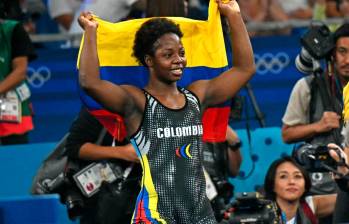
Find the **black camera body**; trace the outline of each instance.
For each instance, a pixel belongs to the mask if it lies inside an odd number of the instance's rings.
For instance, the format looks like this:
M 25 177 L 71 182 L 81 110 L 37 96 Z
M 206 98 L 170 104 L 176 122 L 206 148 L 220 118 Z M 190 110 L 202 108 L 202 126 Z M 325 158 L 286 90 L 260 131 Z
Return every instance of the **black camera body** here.
M 308 30 L 301 39 L 301 43 L 305 49 L 309 52 L 310 55 L 316 59 L 322 59 L 329 55 L 332 50 L 335 46 L 335 42 L 334 44 L 331 34 L 331 32 L 329 29 L 326 25 L 322 25 L 320 26 L 315 26 Z
M 63 159 L 59 162 L 65 164 L 65 170 L 59 173 L 52 172 L 51 174 L 44 179 L 37 181 L 36 189 L 36 193 L 43 194 L 50 194 L 55 193 L 60 195 L 60 202 L 66 206 L 69 219 L 73 220 L 80 216 L 81 216 L 84 206 L 86 199 L 81 192 L 74 182 L 73 178 L 73 174 L 75 174 L 80 167 L 77 162 L 69 162 L 65 159 Z
M 86 164 L 75 160 L 62 160 L 62 163 L 65 163 L 65 170 L 60 173 L 53 175 L 52 173 L 51 178 L 46 178 L 40 181 L 38 181 L 36 190 L 39 190 L 41 194 L 49 194 L 56 193 L 60 195 L 60 200 L 62 204 L 66 205 L 67 210 L 69 218 L 73 220 L 82 215 L 84 210 L 85 205 L 88 201 L 93 195 L 89 196 L 85 194 L 83 190 L 78 184 L 74 177 L 75 175 L 96 163 L 92 163 L 86 166 Z M 115 181 L 113 181 L 113 194 L 122 194 L 122 187 L 123 173 L 124 171 L 118 163 L 107 162 L 108 166 L 112 169 L 112 171 L 115 176 Z M 111 187 L 110 183 L 103 181 L 101 186 L 98 186 L 98 191 L 95 191 L 96 194 L 101 188 L 109 187 L 110 189 Z M 94 173 L 94 176 L 97 176 L 97 173 Z M 96 188 L 93 190 L 97 190 Z
M 302 49 L 300 54 L 296 58 L 295 62 L 296 66 L 299 71 L 304 73 L 309 74 L 314 71 L 314 61 L 322 59 L 327 58 L 331 55 L 331 53 L 335 46 L 335 44 L 330 31 L 328 27 L 324 24 L 322 25 L 312 26 L 301 38 Z
M 273 202 L 260 197 L 260 195 L 256 192 L 243 192 L 241 193 L 237 193 L 236 200 L 228 210 L 230 212 L 227 212 L 224 221 L 221 223 L 230 224 L 251 223 L 270 224 L 274 223 L 277 219 L 275 207 L 273 206 Z
M 297 148 L 293 151 L 293 156 L 299 164 L 303 166 L 307 171 L 312 172 L 327 172 L 330 170 L 326 167 L 329 167 L 335 170 L 337 169 L 337 162 L 330 156 L 328 147 L 323 145 L 315 145 L 307 143 L 303 143 L 305 144 L 302 144 Z

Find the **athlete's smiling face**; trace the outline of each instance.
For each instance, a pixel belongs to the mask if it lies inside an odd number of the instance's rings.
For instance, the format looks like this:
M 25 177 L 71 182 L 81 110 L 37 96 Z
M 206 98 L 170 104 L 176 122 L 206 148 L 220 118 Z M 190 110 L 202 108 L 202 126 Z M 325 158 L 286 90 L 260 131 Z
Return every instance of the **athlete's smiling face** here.
M 157 78 L 165 82 L 170 83 L 177 81 L 182 77 L 183 71 L 187 63 L 185 55 L 185 51 L 180 39 L 177 35 L 172 33 L 168 33 L 160 37 L 154 44 L 155 51 L 154 56 L 148 59 L 151 60 L 149 68 L 153 71 Z

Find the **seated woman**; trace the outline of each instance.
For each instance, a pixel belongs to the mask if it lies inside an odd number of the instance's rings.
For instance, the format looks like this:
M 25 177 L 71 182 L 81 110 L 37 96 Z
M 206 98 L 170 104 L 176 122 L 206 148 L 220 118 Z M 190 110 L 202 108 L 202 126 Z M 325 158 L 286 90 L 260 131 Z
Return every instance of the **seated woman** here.
M 275 204 L 277 214 L 279 223 L 291 224 L 298 223 L 309 223 L 313 224 L 317 223 L 317 218 L 328 216 L 333 213 L 337 195 L 335 194 L 326 195 L 306 196 L 310 188 L 311 184 L 309 176 L 307 172 L 301 166 L 297 164 L 293 158 L 286 156 L 288 157 L 281 158 L 273 162 L 268 169 L 265 179 L 264 186 L 266 198 L 272 200 Z

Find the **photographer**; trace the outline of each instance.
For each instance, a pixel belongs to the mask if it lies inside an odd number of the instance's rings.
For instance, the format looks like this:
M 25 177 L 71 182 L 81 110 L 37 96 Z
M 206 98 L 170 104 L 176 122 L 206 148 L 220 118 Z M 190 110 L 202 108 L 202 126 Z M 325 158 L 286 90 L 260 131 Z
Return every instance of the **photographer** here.
M 314 61 L 309 53 L 302 52 L 296 64 L 300 70 L 307 71 L 309 75 L 299 80 L 293 88 L 283 119 L 282 135 L 283 139 L 286 143 L 305 141 L 315 146 L 325 146 L 329 143 L 333 142 L 340 145 L 342 141 L 340 134 L 340 130 L 343 124 L 340 118 L 343 105 L 342 98 L 342 90 L 344 85 L 348 82 L 349 76 L 349 24 L 344 24 L 333 33 L 331 37 L 333 41 L 325 41 L 328 43 L 333 43 L 334 47 L 329 45 L 329 52 L 321 56 L 326 59 L 329 68 L 324 72 L 314 69 Z M 312 185 L 311 193 L 316 195 L 320 194 L 336 193 L 336 185 L 332 178 L 331 172 L 315 172 L 311 173 Z M 311 66 L 306 64 L 304 61 L 310 62 Z M 313 47 L 310 43 L 309 47 Z
M 305 197 L 309 191 L 311 184 L 310 178 L 306 170 L 301 166 L 291 157 L 288 156 L 274 161 L 270 166 L 265 177 L 264 187 L 266 196 L 267 199 L 272 200 L 275 204 L 277 218 L 280 223 L 295 224 L 293 223 L 302 224 L 308 223 L 317 224 L 317 218 L 327 216 L 333 212 L 337 194 L 311 196 Z
M 239 171 L 242 159 L 240 151 L 241 142 L 236 133 L 229 125 L 226 132 L 226 141 L 217 143 L 205 142 L 204 145 L 203 155 L 204 155 L 203 161 L 204 163 L 204 167 L 208 174 L 206 177 L 206 190 L 208 198 L 211 200 L 211 204 L 215 214 L 217 221 L 221 221 L 223 213 L 226 207 L 230 200 L 233 196 L 233 186 L 228 182 L 228 178 L 237 176 Z
M 26 83 L 26 74 L 29 62 L 36 58 L 35 50 L 31 41 L 27 33 L 20 22 L 7 18 L 11 17 L 11 12 L 9 5 L 5 4 L 10 2 L 0 1 L 0 104 L 1 108 L 0 113 L 0 146 L 2 145 L 25 144 L 29 142 L 28 133 L 35 128 L 34 127 L 32 116 L 32 105 L 30 99 L 31 94 L 28 86 Z
M 336 30 L 332 36 L 335 44 L 334 50 L 332 51 L 332 55 L 330 55 L 329 68 L 335 68 L 332 75 L 330 70 L 326 71 L 326 77 L 317 77 L 313 74 L 299 80 L 294 87 L 291 94 L 286 111 L 282 119 L 283 123 L 282 134 L 283 140 L 287 143 L 303 141 L 314 143 L 322 143 L 326 145 L 331 142 L 335 142 L 332 135 L 332 130 L 340 129 L 341 125 L 340 117 L 342 106 L 342 91 L 349 78 L 349 53 L 349 24 L 344 24 Z M 326 79 L 326 83 L 332 87 L 329 89 L 334 105 L 335 111 L 326 111 L 324 107 L 330 102 L 324 102 L 320 94 L 320 88 L 326 88 L 329 86 L 323 86 L 319 87 L 315 85 L 315 78 L 322 78 Z
M 125 142 L 116 142 L 116 146 L 112 146 L 114 140 L 110 134 L 106 133 L 102 141 L 101 145 L 94 144 L 99 137 L 103 127 L 85 108 L 82 108 L 77 119 L 73 123 L 70 129 L 66 145 L 69 158 L 73 161 L 78 161 L 81 167 L 89 164 L 94 161 L 108 160 L 124 170 L 133 162 L 138 162 L 137 156 L 131 144 L 125 145 Z M 84 203 L 80 223 L 90 223 L 96 224 L 101 223 L 105 224 L 122 223 L 130 223 L 136 199 L 137 194 L 140 188 L 139 184 L 141 173 L 140 165 L 135 164 L 131 172 L 123 183 L 121 190 L 118 187 L 118 183 L 114 182 L 109 184 L 102 185 L 101 190 L 90 198 L 84 198 Z

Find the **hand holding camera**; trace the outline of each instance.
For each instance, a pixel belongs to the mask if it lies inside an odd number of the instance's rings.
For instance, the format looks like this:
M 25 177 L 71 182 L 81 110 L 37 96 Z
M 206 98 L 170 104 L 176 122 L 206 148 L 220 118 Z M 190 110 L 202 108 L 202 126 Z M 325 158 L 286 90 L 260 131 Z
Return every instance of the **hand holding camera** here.
M 346 151 L 348 151 L 348 148 L 347 148 L 343 150 L 337 145 L 332 143 L 328 145 L 329 149 L 329 153 L 330 155 L 338 164 L 337 172 L 334 173 L 338 174 L 335 176 L 336 180 L 338 186 L 342 191 L 349 192 L 349 169 L 348 156 Z
M 308 144 L 310 143 L 305 143 L 303 144 L 302 144 L 293 151 L 293 156 L 298 163 L 304 167 L 307 171 L 312 172 L 336 172 L 338 164 L 330 155 L 330 153 L 329 149 L 332 149 L 333 153 L 337 153 L 335 152 L 337 148 L 328 148 L 328 146 L 320 145 Z
M 349 173 L 349 167 L 348 158 L 347 154 L 337 145 L 332 143 L 330 144 L 328 144 L 329 152 L 330 155 L 338 164 L 337 172 L 343 176 L 348 175 Z

